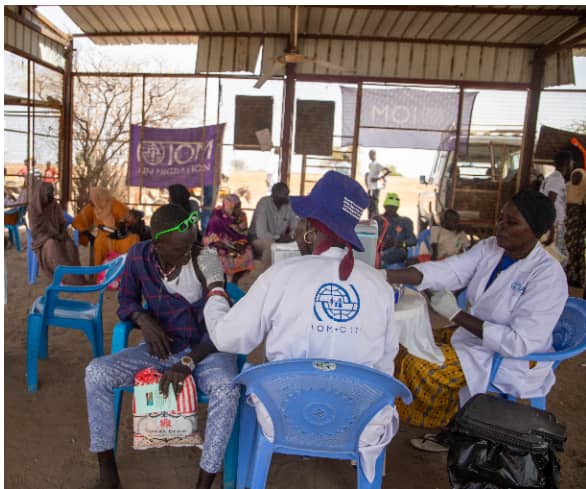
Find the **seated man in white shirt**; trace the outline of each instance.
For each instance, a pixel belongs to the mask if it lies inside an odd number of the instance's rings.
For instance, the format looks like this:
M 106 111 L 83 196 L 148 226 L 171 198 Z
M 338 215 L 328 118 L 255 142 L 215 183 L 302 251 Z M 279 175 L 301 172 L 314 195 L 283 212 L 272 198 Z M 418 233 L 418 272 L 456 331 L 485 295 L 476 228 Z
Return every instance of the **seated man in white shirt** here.
M 255 255 L 261 258 L 263 270 L 267 268 L 271 265 L 270 255 L 271 251 L 271 245 L 275 242 L 284 243 L 293 242 L 293 235 L 298 219 L 293 211 L 289 202 L 289 189 L 287 185 L 281 181 L 273 185 L 270 196 L 266 196 L 260 199 L 253 215 L 249 231 L 249 240 L 252 245 Z
M 398 350 L 398 334 L 393 321 L 394 305 L 392 288 L 374 268 L 354 258 L 353 250 L 363 251 L 363 247 L 355 231 L 355 226 L 369 202 L 368 195 L 357 182 L 339 173 L 330 170 L 315 186 L 307 197 L 291 197 L 291 204 L 297 215 L 307 219 L 297 227 L 296 236 L 302 256 L 277 263 L 260 276 L 245 296 L 230 310 L 228 302 L 221 296 L 210 297 L 205 314 L 208 331 L 213 342 L 220 351 L 248 353 L 266 339 L 266 358 L 270 361 L 301 358 L 318 358 L 348 361 L 377 369 L 390 375 L 394 373 L 394 359 Z M 361 435 L 361 448 L 369 445 L 370 449 L 361 454 L 366 476 L 373 475 L 376 458 L 393 437 L 398 427 L 398 418 L 394 407 L 387 406 L 376 415 Z M 269 437 L 271 420 L 262 417 L 262 406 L 256 410 L 261 425 Z M 334 295 L 340 300 L 329 300 Z

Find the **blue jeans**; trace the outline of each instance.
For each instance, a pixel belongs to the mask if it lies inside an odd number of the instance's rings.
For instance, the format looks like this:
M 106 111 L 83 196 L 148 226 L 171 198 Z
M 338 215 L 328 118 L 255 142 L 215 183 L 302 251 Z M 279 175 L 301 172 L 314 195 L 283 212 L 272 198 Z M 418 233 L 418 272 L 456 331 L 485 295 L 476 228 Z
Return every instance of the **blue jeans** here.
M 135 373 L 150 366 L 162 371 L 179 362 L 182 356 L 190 352 L 190 348 L 172 355 L 166 360 L 161 360 L 151 356 L 145 342 L 135 347 L 128 348 L 116 354 L 96 358 L 87 366 L 85 379 L 90 435 L 90 452 L 100 452 L 113 449 L 115 444 L 114 388 L 133 385 Z M 220 471 L 225 452 L 231 433 L 238 406 L 240 391 L 239 387 L 232 385 L 232 380 L 237 374 L 236 356 L 228 353 L 213 353 L 198 363 L 194 372 L 194 377 L 197 387 L 209 396 L 208 412 L 202 456 L 200 462 L 200 467 L 207 472 L 216 473 Z

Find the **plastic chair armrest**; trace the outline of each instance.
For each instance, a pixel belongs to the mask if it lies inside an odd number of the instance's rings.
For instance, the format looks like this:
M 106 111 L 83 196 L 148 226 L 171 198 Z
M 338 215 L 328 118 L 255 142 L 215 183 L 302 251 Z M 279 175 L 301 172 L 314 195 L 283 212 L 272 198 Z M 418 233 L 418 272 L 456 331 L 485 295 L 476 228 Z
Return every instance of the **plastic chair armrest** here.
M 130 332 L 134 329 L 139 329 L 133 322 L 129 321 L 123 321 L 116 324 L 113 329 L 112 338 L 112 344 L 111 353 L 113 354 L 118 352 L 122 350 L 128 346 L 128 339 Z

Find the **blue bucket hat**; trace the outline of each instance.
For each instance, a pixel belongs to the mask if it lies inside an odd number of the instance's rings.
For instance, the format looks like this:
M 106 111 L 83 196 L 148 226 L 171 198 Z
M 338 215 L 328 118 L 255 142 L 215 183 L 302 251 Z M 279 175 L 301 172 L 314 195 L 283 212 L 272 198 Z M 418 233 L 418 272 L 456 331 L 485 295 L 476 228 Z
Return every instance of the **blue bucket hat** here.
M 369 197 L 362 187 L 354 180 L 336 171 L 328 171 L 315 185 L 308 196 L 291 196 L 290 201 L 292 208 L 297 215 L 304 218 L 312 218 L 322 223 L 341 239 L 349 243 L 358 251 L 365 251 L 363 246 L 355 231 L 356 226 L 364 209 L 369 205 Z

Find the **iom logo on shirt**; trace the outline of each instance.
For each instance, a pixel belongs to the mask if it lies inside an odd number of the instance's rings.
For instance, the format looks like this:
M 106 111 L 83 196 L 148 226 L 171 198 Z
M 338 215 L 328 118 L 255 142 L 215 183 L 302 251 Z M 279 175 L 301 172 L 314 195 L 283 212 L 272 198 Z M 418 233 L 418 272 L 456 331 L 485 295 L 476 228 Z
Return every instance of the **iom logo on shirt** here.
M 349 290 L 340 285 L 332 283 L 326 283 L 319 287 L 314 299 L 314 314 L 319 321 L 323 321 L 327 319 L 337 322 L 346 322 L 355 318 L 359 311 L 360 307 L 360 299 L 358 293 L 353 285 L 349 285 Z

